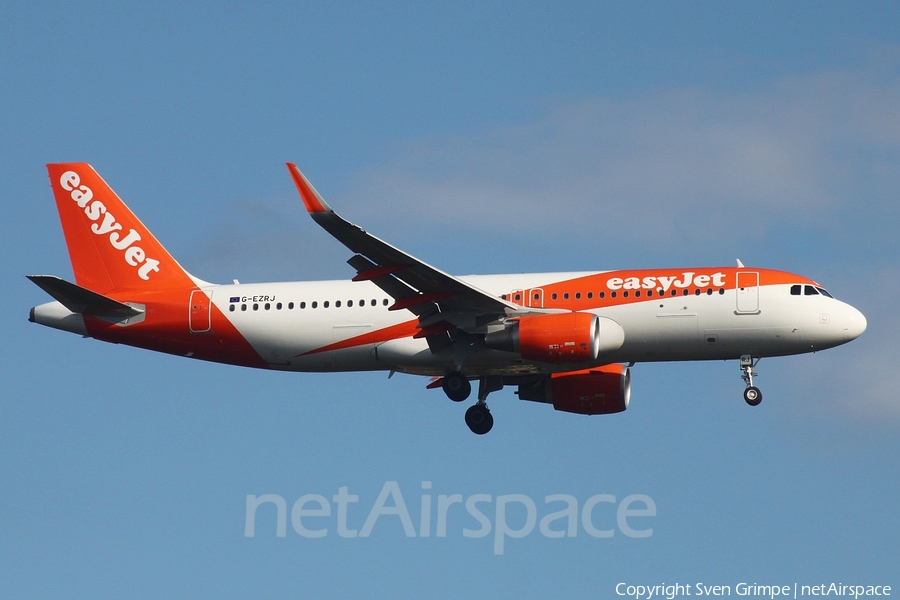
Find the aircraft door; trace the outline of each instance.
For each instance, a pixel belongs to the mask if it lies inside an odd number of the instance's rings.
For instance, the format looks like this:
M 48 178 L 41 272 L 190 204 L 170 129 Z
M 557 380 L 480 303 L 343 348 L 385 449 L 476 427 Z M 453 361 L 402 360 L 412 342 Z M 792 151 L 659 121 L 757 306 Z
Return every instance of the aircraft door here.
M 199 290 L 193 290 L 190 299 L 189 322 L 190 333 L 203 333 L 211 330 L 211 320 L 210 316 L 211 306 L 211 291 L 208 296 L 206 292 Z
M 512 291 L 507 297 L 509 301 L 524 307 L 528 307 L 543 308 L 543 290 L 540 288 L 534 288 L 530 289 L 517 289 Z
M 527 291 L 527 306 L 537 308 L 543 308 L 543 290 L 540 288 L 534 288 Z
M 737 272 L 736 291 L 737 312 L 745 314 L 755 314 L 759 312 L 759 272 Z

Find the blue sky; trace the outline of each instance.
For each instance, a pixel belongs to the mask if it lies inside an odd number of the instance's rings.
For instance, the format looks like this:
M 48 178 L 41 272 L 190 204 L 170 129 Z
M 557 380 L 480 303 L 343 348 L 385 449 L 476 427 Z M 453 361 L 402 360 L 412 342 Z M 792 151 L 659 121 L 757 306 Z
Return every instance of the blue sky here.
M 898 343 L 900 150 L 900 7 L 895 3 L 524 3 L 197 4 L 37 3 L 5 3 L 0 21 L 0 143 L 7 216 L 0 223 L 4 389 L 0 401 L 0 597 L 460 597 L 614 597 L 616 583 L 811 584 L 897 585 L 899 405 L 894 374 Z M 763 360 L 758 369 L 765 400 L 756 410 L 744 405 L 737 365 L 733 362 L 636 365 L 631 408 L 621 415 L 588 418 L 517 400 L 510 389 L 490 396 L 495 429 L 477 438 L 463 424 L 464 409 L 414 377 L 379 374 L 281 374 L 206 364 L 87 340 L 27 323 L 28 308 L 47 299 L 24 274 L 72 275 L 43 164 L 58 161 L 90 161 L 188 270 L 211 282 L 349 278 L 346 251 L 304 215 L 283 162 L 296 162 L 334 207 L 375 234 L 453 274 L 744 264 L 802 272 L 866 314 L 870 330 L 852 344 L 815 355 Z M 544 498 L 566 493 L 582 504 L 597 494 L 651 497 L 657 516 L 633 519 L 653 536 L 594 538 L 579 523 L 576 537 L 506 538 L 503 555 L 494 555 L 495 536 L 465 537 L 478 523 L 457 505 L 450 510 L 447 537 L 407 537 L 397 515 L 382 515 L 367 538 L 340 538 L 335 516 L 308 521 L 329 531 L 322 539 L 275 535 L 275 508 L 259 508 L 255 537 L 244 537 L 246 496 L 280 495 L 290 508 L 302 495 L 355 494 L 347 525 L 360 530 L 386 483 L 395 480 L 417 529 L 422 495 L 486 495 L 492 499 L 516 493 L 534 500 L 538 519 L 563 507 Z M 597 528 L 616 527 L 615 505 L 601 502 L 593 513 Z M 524 524 L 525 507 L 513 502 L 506 514 L 511 528 Z

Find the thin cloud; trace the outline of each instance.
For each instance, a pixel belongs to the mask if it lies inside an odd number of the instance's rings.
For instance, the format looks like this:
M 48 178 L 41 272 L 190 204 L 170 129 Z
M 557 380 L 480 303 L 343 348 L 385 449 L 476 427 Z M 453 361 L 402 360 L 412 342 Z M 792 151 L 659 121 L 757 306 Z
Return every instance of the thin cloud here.
M 538 122 L 451 138 L 410 142 L 387 163 L 360 173 L 346 194 L 350 199 L 380 199 L 376 207 L 356 209 L 377 223 L 386 206 L 418 225 L 456 216 L 472 229 L 495 230 L 501 225 L 532 235 L 551 237 L 563 232 L 583 232 L 601 227 L 607 239 L 627 239 L 666 244 L 688 231 L 700 229 L 713 239 L 727 239 L 739 230 L 762 238 L 771 224 L 800 220 L 825 220 L 855 199 L 847 196 L 876 160 L 884 173 L 900 171 L 900 126 L 900 76 L 863 70 L 832 72 L 787 79 L 753 94 L 729 94 L 700 89 L 675 90 L 625 102 L 596 98 L 554 107 Z
M 773 232 L 796 226 L 814 228 L 836 238 L 867 236 L 871 246 L 874 231 L 887 240 L 885 222 L 896 221 L 900 178 L 900 60 L 889 57 L 874 67 L 786 78 L 754 93 L 729 93 L 697 88 L 666 91 L 624 101 L 598 97 L 552 106 L 536 122 L 449 137 L 408 141 L 396 149 L 383 164 L 361 171 L 338 192 L 325 193 L 341 213 L 386 239 L 410 246 L 410 235 L 427 244 L 451 232 L 455 239 L 513 247 L 524 237 L 533 249 L 563 237 L 588 248 L 601 238 L 608 255 L 612 246 L 638 248 L 650 257 L 672 249 L 674 242 L 734 248 L 735 239 L 765 244 Z M 255 200 L 255 208 L 243 205 L 238 218 L 219 225 L 201 260 L 257 280 L 283 273 L 332 274 L 334 268 L 319 271 L 307 264 L 310 254 L 324 249 L 344 261 L 337 244 L 319 238 L 295 204 L 276 197 Z
M 254 282 L 350 278 L 354 271 L 344 263 L 351 254 L 310 220 L 298 202 L 285 203 L 279 198 L 237 200 L 224 210 L 222 220 L 214 225 L 198 249 L 188 256 L 184 266 L 199 277 L 217 282 L 228 282 L 236 278 L 243 282 Z

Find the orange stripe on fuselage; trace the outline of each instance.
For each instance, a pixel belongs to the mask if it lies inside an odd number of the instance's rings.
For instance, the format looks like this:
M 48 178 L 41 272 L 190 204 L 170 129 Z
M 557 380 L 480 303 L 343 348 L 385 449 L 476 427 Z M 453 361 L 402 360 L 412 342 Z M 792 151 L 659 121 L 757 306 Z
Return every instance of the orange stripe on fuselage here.
M 759 273 L 760 286 L 801 283 L 819 285 L 808 278 L 787 272 L 767 269 L 724 267 L 703 267 L 705 268 L 626 270 L 604 272 L 564 281 L 535 286 L 522 291 L 542 290 L 542 307 L 547 308 L 563 308 L 576 311 L 643 302 L 657 301 L 687 295 L 696 295 L 698 290 L 705 296 L 710 289 L 716 294 L 720 290 L 735 290 L 737 283 L 737 273 Z
M 420 330 L 417 327 L 418 320 L 414 319 L 391 326 L 356 336 L 337 342 L 300 354 L 295 356 L 305 356 L 323 352 L 343 349 L 384 342 L 395 339 L 411 337 Z

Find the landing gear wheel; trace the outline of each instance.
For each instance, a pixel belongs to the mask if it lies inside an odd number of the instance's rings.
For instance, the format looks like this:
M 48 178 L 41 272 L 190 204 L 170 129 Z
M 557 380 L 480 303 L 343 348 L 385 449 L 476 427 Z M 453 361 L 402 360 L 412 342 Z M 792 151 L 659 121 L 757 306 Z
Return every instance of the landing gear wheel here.
M 489 432 L 493 425 L 493 418 L 489 410 L 486 405 L 479 403 L 472 406 L 466 411 L 465 418 L 466 423 L 472 432 L 478 435 L 483 435 Z
M 762 400 L 762 394 L 758 387 L 751 386 L 746 388 L 743 394 L 744 398 L 748 405 L 752 406 L 756 406 L 760 404 Z
M 740 362 L 741 376 L 745 383 L 746 387 L 743 396 L 747 404 L 751 406 L 756 406 L 760 404 L 762 400 L 762 394 L 758 387 L 754 386 L 753 377 L 759 375 L 753 370 L 760 359 L 758 356 L 755 360 L 752 355 L 746 354 L 740 357 Z
M 446 395 L 452 400 L 456 402 L 460 402 L 466 399 L 471 394 L 471 385 L 467 378 L 460 371 L 454 371 L 446 375 L 443 378 L 442 388 Z

